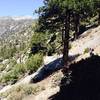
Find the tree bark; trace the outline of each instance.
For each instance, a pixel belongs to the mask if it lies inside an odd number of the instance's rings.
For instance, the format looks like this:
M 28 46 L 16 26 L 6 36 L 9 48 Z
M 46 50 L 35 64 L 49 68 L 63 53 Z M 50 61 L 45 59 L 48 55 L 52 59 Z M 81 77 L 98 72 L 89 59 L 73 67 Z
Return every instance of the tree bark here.
M 98 19 L 98 23 L 100 26 L 100 9 L 98 12 L 98 17 L 99 15 Z
M 75 28 L 74 39 L 76 40 L 78 38 L 79 32 L 80 23 L 80 19 L 79 14 L 75 14 L 74 17 Z
M 66 14 L 65 22 L 64 26 L 65 30 L 64 28 L 63 39 L 63 47 L 64 45 L 63 50 L 63 60 L 64 68 L 65 70 L 68 66 L 68 61 L 69 47 L 69 37 L 70 23 L 70 12 L 67 11 Z

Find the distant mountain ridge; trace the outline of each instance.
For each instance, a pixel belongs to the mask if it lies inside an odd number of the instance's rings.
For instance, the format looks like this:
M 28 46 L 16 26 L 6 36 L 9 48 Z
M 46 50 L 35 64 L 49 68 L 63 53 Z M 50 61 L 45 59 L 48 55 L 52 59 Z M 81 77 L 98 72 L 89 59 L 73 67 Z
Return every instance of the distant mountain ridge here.
M 34 20 L 33 19 L 31 16 L 17 16 L 13 17 L 7 16 L 3 16 L 5 17 L 0 17 L 0 39 L 6 38 L 10 36 L 9 35 L 14 33 L 18 33 L 24 30 L 32 24 Z
M 29 19 L 33 19 L 33 17 L 31 16 L 0 16 L 0 20 L 5 20 L 9 19 L 16 20 L 24 20 Z

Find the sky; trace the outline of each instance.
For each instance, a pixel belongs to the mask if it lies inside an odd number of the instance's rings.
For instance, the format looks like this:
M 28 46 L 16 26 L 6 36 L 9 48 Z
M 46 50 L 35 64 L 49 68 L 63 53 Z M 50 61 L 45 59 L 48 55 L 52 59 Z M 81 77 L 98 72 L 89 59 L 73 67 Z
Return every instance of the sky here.
M 43 5 L 43 0 L 0 0 L 0 16 L 32 16 L 34 18 L 38 16 L 36 15 L 33 16 L 33 14 L 34 10 Z

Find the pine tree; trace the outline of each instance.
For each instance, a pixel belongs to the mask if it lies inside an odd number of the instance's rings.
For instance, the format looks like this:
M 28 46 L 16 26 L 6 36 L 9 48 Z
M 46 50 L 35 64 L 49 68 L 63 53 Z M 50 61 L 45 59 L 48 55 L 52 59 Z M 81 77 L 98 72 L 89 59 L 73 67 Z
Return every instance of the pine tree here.
M 42 31 L 44 32 L 48 30 L 51 32 L 62 32 L 63 51 L 63 62 L 65 69 L 68 65 L 68 61 L 69 45 L 69 34 L 71 26 L 70 26 L 72 22 L 71 23 L 72 16 L 73 16 L 75 31 L 74 37 L 77 38 L 77 35 L 79 31 L 80 21 L 80 19 L 85 18 L 91 14 L 94 8 L 94 5 L 93 0 L 44 0 L 44 6 L 40 7 L 38 11 L 39 17 L 39 22 L 38 31 Z
M 98 14 L 98 23 L 100 26 L 100 0 L 94 0 L 94 6 L 95 10 Z

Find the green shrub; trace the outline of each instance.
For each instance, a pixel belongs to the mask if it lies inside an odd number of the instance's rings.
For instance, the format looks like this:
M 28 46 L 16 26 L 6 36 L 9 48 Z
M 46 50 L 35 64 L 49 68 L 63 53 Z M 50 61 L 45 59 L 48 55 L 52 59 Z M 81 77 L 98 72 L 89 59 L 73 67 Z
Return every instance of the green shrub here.
M 17 65 L 13 66 L 12 70 L 11 70 L 5 74 L 1 77 L 0 81 L 3 83 L 10 84 L 8 83 L 12 84 L 16 82 L 19 78 L 25 74 L 26 70 L 25 66 L 23 65 L 25 64 L 15 64 Z
M 24 76 L 26 72 L 34 72 L 42 65 L 43 61 L 43 55 L 39 53 L 34 55 L 33 55 L 27 60 L 26 64 L 21 63 L 23 64 L 16 64 L 11 68 L 13 69 L 9 69 L 11 70 L 6 73 L 1 77 L 0 78 L 0 82 L 3 83 L 9 84 L 13 84 L 18 80 L 21 78 L 23 77 L 21 76 Z
M 0 52 L 0 56 L 4 59 L 8 59 L 12 57 L 13 57 L 16 52 L 16 47 L 15 46 L 11 47 L 10 47 L 9 43 L 8 45 L 5 45 L 1 47 Z
M 42 65 L 43 61 L 43 55 L 39 53 L 34 55 L 33 55 L 29 58 L 27 62 L 26 61 L 27 70 L 31 71 L 35 71 Z
M 22 84 L 9 90 L 1 94 L 0 96 L 3 97 L 7 98 L 7 100 L 22 100 L 27 96 L 32 94 L 33 95 L 34 95 L 41 91 L 45 89 L 46 88 L 42 86 L 41 88 L 39 85 L 30 84 L 26 85 L 27 84 Z
M 3 83 L 7 83 L 5 84 L 11 83 L 15 81 L 17 81 L 18 77 L 17 74 L 16 74 L 12 71 L 7 73 L 1 78 L 1 82 Z
M 26 69 L 24 64 L 17 64 L 13 67 L 13 72 L 16 74 L 20 74 L 18 75 L 25 73 L 26 71 Z
M 4 69 L 5 71 L 6 66 L 3 65 L 5 64 L 0 64 L 0 71 L 1 73 Z
M 89 48 L 87 48 L 84 50 L 84 54 L 89 52 L 90 51 Z
M 30 46 L 31 44 L 31 48 L 34 44 L 39 44 L 44 45 L 46 40 L 46 35 L 43 33 L 34 33 L 31 39 Z
M 35 32 L 32 37 L 30 43 L 31 50 L 31 54 L 35 54 L 40 52 L 45 54 L 45 53 L 47 49 L 46 43 L 47 39 L 47 34 L 45 33 L 39 33 Z
M 54 44 L 52 45 L 48 45 L 47 51 L 47 55 L 50 56 L 52 56 L 53 53 L 55 53 L 55 45 Z
M 4 70 L 8 72 L 12 70 L 12 69 L 17 63 L 15 59 L 9 59 L 9 67 L 5 69 L 7 70 Z

